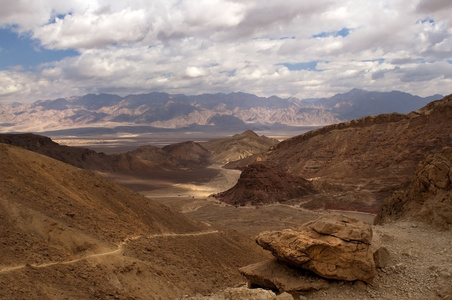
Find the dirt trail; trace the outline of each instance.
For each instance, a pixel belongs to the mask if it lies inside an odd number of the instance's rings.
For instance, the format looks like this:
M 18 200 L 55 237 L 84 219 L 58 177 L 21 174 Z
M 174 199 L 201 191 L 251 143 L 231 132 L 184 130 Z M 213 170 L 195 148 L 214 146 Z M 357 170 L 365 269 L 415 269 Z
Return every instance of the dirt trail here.
M 136 240 L 142 238 L 148 238 L 150 239 L 162 237 L 177 237 L 198 236 L 218 233 L 218 230 L 211 230 L 207 231 L 204 231 L 192 233 L 165 233 L 155 234 L 147 236 L 132 236 L 125 239 L 120 243 L 118 245 L 116 249 L 109 251 L 87 255 L 76 259 L 65 261 L 54 262 L 39 264 L 26 264 L 22 265 L 5 267 L 0 269 L 0 273 L 12 272 L 26 267 L 35 268 L 43 268 L 50 267 L 55 265 L 72 264 L 85 260 L 98 257 L 111 255 L 122 254 L 124 249 L 124 246 L 128 244 L 128 242 Z

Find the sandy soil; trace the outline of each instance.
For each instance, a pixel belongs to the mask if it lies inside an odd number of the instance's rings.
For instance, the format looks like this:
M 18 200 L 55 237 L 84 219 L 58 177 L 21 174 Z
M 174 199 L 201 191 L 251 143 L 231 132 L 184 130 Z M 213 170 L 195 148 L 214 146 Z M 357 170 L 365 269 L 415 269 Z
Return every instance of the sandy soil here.
M 239 177 L 241 172 L 237 170 L 225 169 L 221 168 L 221 165 L 213 164 L 206 169 L 215 171 L 216 175 L 207 181 L 203 182 L 192 182 L 192 178 L 185 178 L 185 182 L 180 182 L 168 183 L 164 188 L 155 188 L 151 183 L 150 187 L 153 189 L 147 190 L 142 190 L 139 192 L 150 198 L 169 198 L 173 197 L 196 198 L 207 198 L 209 195 L 223 191 L 235 185 Z

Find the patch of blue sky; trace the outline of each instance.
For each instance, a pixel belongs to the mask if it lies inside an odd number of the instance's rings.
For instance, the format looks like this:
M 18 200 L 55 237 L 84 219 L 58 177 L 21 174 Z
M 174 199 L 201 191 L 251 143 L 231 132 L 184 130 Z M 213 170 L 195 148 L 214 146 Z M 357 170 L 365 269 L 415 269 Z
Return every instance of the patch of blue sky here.
M 306 70 L 313 71 L 322 71 L 321 69 L 317 69 L 317 65 L 319 61 L 310 61 L 310 62 L 290 63 L 282 63 L 278 65 L 283 65 L 287 67 L 289 70 L 294 71 Z
M 55 11 L 52 11 L 51 17 L 49 19 L 47 24 L 54 24 L 58 21 L 56 20 L 64 20 L 66 16 L 72 16 L 73 14 L 72 12 L 68 12 L 63 14 L 56 13 Z
M 323 38 L 332 36 L 333 37 L 337 37 L 339 36 L 344 37 L 348 36 L 351 32 L 352 29 L 344 27 L 344 28 L 340 29 L 342 30 L 327 32 L 323 32 L 316 34 L 315 34 L 311 37 L 316 38 Z
M 29 34 L 23 34 L 19 35 L 13 31 L 13 28 L 0 28 L 0 70 L 4 70 L 16 66 L 21 66 L 27 69 L 31 69 L 43 63 L 58 61 L 66 57 L 76 56 L 80 54 L 74 50 L 50 50 L 42 47 L 37 40 L 33 40 Z
M 434 19 L 433 19 L 429 17 L 424 18 L 426 19 L 418 20 L 417 23 L 428 23 L 433 24 L 435 23 Z
M 291 39 L 293 40 L 297 38 L 294 36 L 287 36 L 279 38 L 280 40 L 284 40 Z
M 377 63 L 381 64 L 386 61 L 385 60 L 384 58 L 375 58 L 377 59 L 362 60 L 362 62 L 379 62 Z
M 452 64 L 452 60 L 448 60 L 446 61 L 450 64 Z
M 218 72 L 221 74 L 226 74 L 226 76 L 231 77 L 235 76 L 236 74 L 236 69 L 232 69 L 234 70 L 227 70 Z
M 413 64 L 422 64 L 427 63 L 427 60 L 424 58 L 397 58 L 389 60 L 391 61 L 389 62 L 394 65 Z

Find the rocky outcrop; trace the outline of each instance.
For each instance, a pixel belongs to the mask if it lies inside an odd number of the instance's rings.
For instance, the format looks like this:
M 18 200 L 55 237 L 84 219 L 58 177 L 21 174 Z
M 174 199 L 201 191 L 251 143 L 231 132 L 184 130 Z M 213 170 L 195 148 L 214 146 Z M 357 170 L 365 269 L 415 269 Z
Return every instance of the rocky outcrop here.
M 256 239 L 257 243 L 265 249 L 270 250 L 278 260 L 292 266 L 312 271 L 324 278 L 352 281 L 359 280 L 367 282 L 371 282 L 376 274 L 374 261 L 371 248 L 372 232 L 371 226 L 361 221 L 345 216 L 330 218 L 323 217 L 305 224 L 296 230 L 288 229 L 281 231 L 265 232 L 260 234 Z
M 292 175 L 284 171 L 276 165 L 268 164 L 259 164 L 258 163 L 249 166 L 243 171 L 236 185 L 227 191 L 212 195 L 221 201 L 233 205 L 243 206 L 248 205 L 258 205 L 276 203 L 281 203 L 291 199 L 304 196 L 309 194 L 314 193 L 314 189 L 309 181 L 297 176 Z
M 386 199 L 379 213 L 375 219 L 375 223 L 378 224 L 404 218 L 419 220 L 443 229 L 448 229 L 452 228 L 452 147 L 447 147 L 437 154 L 428 155 L 417 167 L 414 180 L 409 184 L 405 190 L 401 191 Z

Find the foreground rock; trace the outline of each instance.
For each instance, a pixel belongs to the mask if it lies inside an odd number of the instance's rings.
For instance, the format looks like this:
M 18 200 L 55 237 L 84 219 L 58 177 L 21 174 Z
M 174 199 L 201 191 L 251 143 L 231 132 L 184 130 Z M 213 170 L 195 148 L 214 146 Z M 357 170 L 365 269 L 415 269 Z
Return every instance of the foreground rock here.
M 308 271 L 289 267 L 285 264 L 279 262 L 275 259 L 269 260 L 250 265 L 239 269 L 240 273 L 248 279 L 251 287 L 262 287 L 271 290 L 278 290 L 279 292 L 296 293 L 313 291 L 328 288 L 328 282 L 324 279 L 319 277 Z
M 312 271 L 325 278 L 352 281 L 359 280 L 367 282 L 371 282 L 376 275 L 375 266 L 371 249 L 372 231 L 371 226 L 361 221 L 345 216 L 330 218 L 323 217 L 302 225 L 298 230 L 288 229 L 281 231 L 265 232 L 260 234 L 256 239 L 257 243 L 266 250 L 270 250 L 277 259 L 289 265 Z
M 240 287 L 236 288 L 228 288 L 224 290 L 214 294 L 208 296 L 204 296 L 200 295 L 191 297 L 190 296 L 178 298 L 180 299 L 189 300 L 239 300 L 243 299 L 252 300 L 293 300 L 293 298 L 290 294 L 284 293 L 277 295 L 273 292 L 268 290 L 262 289 L 250 289 L 246 287 Z

